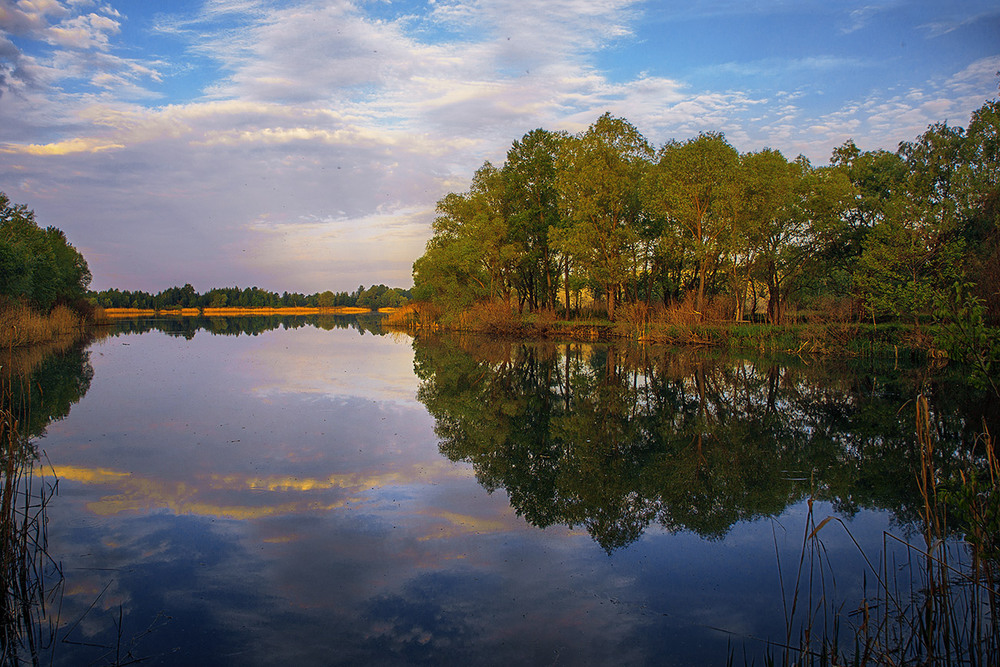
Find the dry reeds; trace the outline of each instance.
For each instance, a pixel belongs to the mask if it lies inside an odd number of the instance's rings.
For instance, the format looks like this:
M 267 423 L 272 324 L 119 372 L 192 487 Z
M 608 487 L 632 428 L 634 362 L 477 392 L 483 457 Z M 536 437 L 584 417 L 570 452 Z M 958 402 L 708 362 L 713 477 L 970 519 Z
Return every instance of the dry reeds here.
M 401 307 L 387 314 L 382 321 L 384 327 L 400 329 L 405 331 L 426 330 L 433 331 L 438 329 L 438 323 L 442 313 L 441 309 L 434 305 L 426 302 L 414 302 Z
M 0 348 L 22 347 L 52 341 L 65 336 L 78 335 L 82 330 L 83 323 L 81 317 L 70 308 L 62 305 L 57 306 L 48 314 L 43 314 L 20 302 L 8 302 L 0 305 Z
M 46 551 L 46 505 L 55 491 L 55 485 L 36 473 L 36 450 L 22 433 L 18 412 L 12 404 L 11 378 L 0 381 L 0 449 L 2 453 L 0 500 L 0 619 L 0 662 L 5 665 L 40 664 L 40 658 L 54 647 L 58 625 L 58 614 L 53 615 L 50 608 L 57 603 L 63 579 L 59 566 L 50 559 Z
M 788 634 L 782 648 L 785 664 L 1000 665 L 1000 593 L 997 579 L 1000 557 L 1000 468 L 989 432 L 985 430 L 981 440 L 986 445 L 986 470 L 963 470 L 957 490 L 941 489 L 932 416 L 925 396 L 917 397 L 915 431 L 919 457 L 916 484 L 923 502 L 919 512 L 923 545 L 914 544 L 889 533 L 883 533 L 882 553 L 872 560 L 840 518 L 830 517 L 814 524 L 811 500 L 796 582 L 790 598 L 785 596 Z M 845 603 L 837 603 L 831 583 L 835 581 L 818 534 L 828 524 L 840 524 L 867 563 L 865 598 L 844 615 Z M 960 519 L 957 533 L 948 526 L 949 515 Z M 868 576 L 875 580 L 872 595 L 868 595 Z M 805 618 L 795 618 L 799 607 L 807 609 Z M 851 630 L 851 641 L 842 642 L 844 630 Z

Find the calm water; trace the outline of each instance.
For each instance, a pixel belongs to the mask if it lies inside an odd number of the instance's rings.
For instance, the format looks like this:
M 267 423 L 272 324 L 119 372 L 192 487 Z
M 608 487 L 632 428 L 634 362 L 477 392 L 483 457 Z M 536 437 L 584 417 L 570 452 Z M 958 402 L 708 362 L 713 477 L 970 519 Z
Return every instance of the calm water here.
M 639 351 L 592 345 L 508 344 L 472 339 L 415 340 L 333 321 L 269 329 L 258 321 L 254 335 L 238 335 L 240 322 L 218 320 L 210 323 L 124 325 L 129 331 L 36 367 L 35 422 L 57 417 L 34 442 L 58 478 L 58 493 L 48 503 L 47 553 L 64 577 L 51 577 L 60 634 L 49 652 L 57 664 L 104 664 L 140 657 L 148 664 L 724 664 L 730 652 L 761 661 L 768 639 L 784 643 L 809 506 L 816 521 L 835 515 L 877 559 L 885 530 L 911 538 L 916 514 L 912 406 L 905 407 L 923 385 L 930 393 L 945 448 L 963 453 L 992 405 L 945 373 L 808 360 L 754 361 L 663 349 Z M 836 598 L 852 609 L 864 595 L 865 562 L 836 521 L 824 528 L 824 566 L 834 573 Z M 791 625 L 804 621 L 801 601 Z

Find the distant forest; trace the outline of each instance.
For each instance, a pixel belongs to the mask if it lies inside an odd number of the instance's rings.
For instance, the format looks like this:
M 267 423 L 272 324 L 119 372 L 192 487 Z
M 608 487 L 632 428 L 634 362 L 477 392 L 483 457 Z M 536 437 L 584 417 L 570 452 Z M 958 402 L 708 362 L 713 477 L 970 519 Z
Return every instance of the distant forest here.
M 98 306 L 106 308 L 131 308 L 164 310 L 186 308 L 265 308 L 288 307 L 359 307 L 375 309 L 386 307 L 399 307 L 409 302 L 410 290 L 388 287 L 382 284 L 365 287 L 361 285 L 353 292 L 340 292 L 326 291 L 307 295 L 299 293 L 284 292 L 280 294 L 255 287 L 242 288 L 237 287 L 212 289 L 202 294 L 198 293 L 192 285 L 186 284 L 182 287 L 172 287 L 155 294 L 139 291 L 111 289 L 98 292 L 91 292 L 90 296 Z
M 449 194 L 438 202 L 434 233 L 414 267 L 414 300 L 434 302 L 448 312 L 462 312 L 485 302 L 512 304 L 522 311 L 562 311 L 588 293 L 613 320 L 617 310 L 665 308 L 684 302 L 715 320 L 765 319 L 776 325 L 807 311 L 838 319 L 901 318 L 914 321 L 931 314 L 941 296 L 957 289 L 971 294 L 995 322 L 1000 314 L 1000 105 L 995 99 L 973 112 L 967 129 L 940 122 L 894 151 L 862 151 L 850 139 L 833 151 L 830 166 L 813 166 L 803 155 L 790 160 L 773 148 L 740 154 L 720 133 L 704 133 L 685 141 L 671 140 L 656 150 L 628 120 L 605 114 L 580 135 L 536 129 L 513 143 L 500 167 L 487 162 L 474 174 L 469 191 Z

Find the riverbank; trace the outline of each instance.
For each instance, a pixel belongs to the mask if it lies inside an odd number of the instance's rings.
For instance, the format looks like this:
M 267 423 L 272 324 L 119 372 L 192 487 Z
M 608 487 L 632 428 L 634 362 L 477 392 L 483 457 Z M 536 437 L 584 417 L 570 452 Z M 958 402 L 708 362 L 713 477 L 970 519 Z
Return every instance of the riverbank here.
M 921 355 L 936 358 L 947 355 L 935 347 L 931 326 L 921 327 L 906 323 L 811 322 L 782 325 L 727 322 L 689 322 L 680 318 L 624 317 L 614 322 L 605 319 L 561 320 L 551 313 L 519 314 L 514 310 L 487 304 L 458 314 L 446 315 L 432 306 L 413 304 L 396 310 L 382 321 L 384 326 L 417 333 L 424 331 L 450 331 L 474 333 L 505 338 L 527 338 L 601 342 L 623 341 L 712 348 L 734 351 L 806 355 L 877 356 Z
M 240 316 L 301 315 L 329 314 L 340 315 L 353 315 L 374 312 L 370 309 L 361 307 L 282 307 L 236 308 L 224 307 L 218 308 L 206 307 L 204 308 L 171 308 L 157 309 L 119 308 L 109 308 L 103 309 L 103 314 L 107 317 L 112 319 L 149 316 L 164 317 L 174 316 L 185 317 L 205 316 L 209 317 Z M 397 309 L 385 308 L 378 311 L 385 313 L 392 312 Z
M 10 349 L 49 344 L 55 341 L 70 340 L 78 340 L 86 335 L 99 316 L 99 312 L 83 313 L 63 305 L 56 306 L 47 314 L 38 311 L 20 302 L 0 304 L 0 349 Z

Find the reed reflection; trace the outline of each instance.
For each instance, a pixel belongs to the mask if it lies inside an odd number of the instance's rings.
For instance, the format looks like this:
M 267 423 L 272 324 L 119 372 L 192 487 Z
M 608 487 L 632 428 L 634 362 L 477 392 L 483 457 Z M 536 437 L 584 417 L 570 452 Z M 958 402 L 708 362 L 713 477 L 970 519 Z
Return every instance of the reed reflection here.
M 441 452 L 453 461 L 469 461 L 486 490 L 505 489 L 516 512 L 535 526 L 583 526 L 608 553 L 636 541 L 652 523 L 671 531 L 689 530 L 708 538 L 722 538 L 736 522 L 781 514 L 788 506 L 809 497 L 830 501 L 840 514 L 852 515 L 862 508 L 891 510 L 900 522 L 914 522 L 921 502 L 913 481 L 920 462 L 913 435 L 913 413 L 900 409 L 922 390 L 932 400 L 937 425 L 950 455 L 942 455 L 943 469 L 969 452 L 984 418 L 996 421 L 997 405 L 946 373 L 929 374 L 928 368 L 812 360 L 765 361 L 662 348 L 630 349 L 608 345 L 485 342 L 474 338 L 419 338 L 415 343 L 415 369 L 422 382 L 418 396 L 435 420 Z
M 35 439 L 43 435 L 48 424 L 67 415 L 71 406 L 81 399 L 89 387 L 93 372 L 83 348 L 76 345 L 56 345 L 21 351 L 8 351 L 0 361 L 0 490 L 0 650 L 2 664 L 37 664 L 55 648 L 59 623 L 58 604 L 64 581 L 61 568 L 47 553 L 47 508 L 56 491 L 55 478 L 47 472 Z

